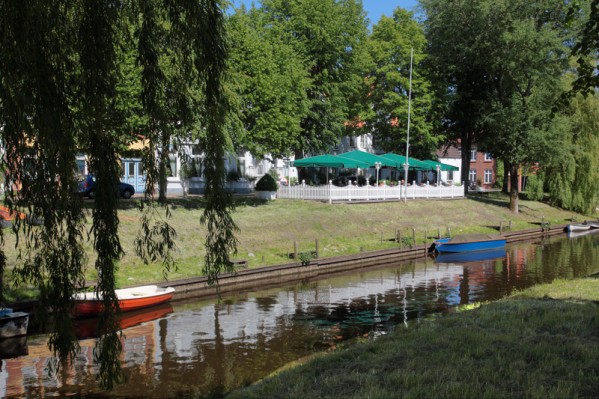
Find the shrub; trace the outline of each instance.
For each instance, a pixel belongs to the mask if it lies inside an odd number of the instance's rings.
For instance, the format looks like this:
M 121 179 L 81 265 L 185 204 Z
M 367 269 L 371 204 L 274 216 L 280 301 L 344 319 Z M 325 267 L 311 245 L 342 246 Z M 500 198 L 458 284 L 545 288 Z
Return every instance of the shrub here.
M 258 191 L 277 191 L 278 189 L 278 184 L 273 177 L 269 174 L 265 174 L 262 178 L 259 179 L 255 186 L 255 190 Z
M 366 185 L 366 179 L 365 177 L 360 175 L 360 176 L 357 177 L 358 186 L 362 186 Z

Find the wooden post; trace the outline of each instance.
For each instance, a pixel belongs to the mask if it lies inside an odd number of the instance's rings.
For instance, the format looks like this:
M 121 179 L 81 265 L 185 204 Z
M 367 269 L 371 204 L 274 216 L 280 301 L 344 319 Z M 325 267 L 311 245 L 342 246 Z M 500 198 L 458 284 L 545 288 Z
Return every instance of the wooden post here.
M 401 249 L 403 247 L 401 237 L 401 230 L 398 230 L 397 237 L 398 242 Z
M 438 227 L 437 235 L 437 239 L 440 239 L 441 237 L 440 231 L 440 227 Z
M 427 232 L 425 229 L 424 234 L 424 249 L 426 255 L 427 252 Z
M 380 241 L 382 245 L 383 242 L 383 232 L 381 232 Z
M 415 247 L 416 243 L 416 235 L 415 228 L 412 228 L 412 232 L 413 244 Z
M 449 226 L 447 228 L 447 237 L 450 238 L 451 238 L 451 230 Z
M 297 260 L 298 258 L 298 252 L 297 243 L 294 239 L 294 259 Z
M 500 234 L 503 232 L 503 221 L 500 222 L 499 230 Z
M 512 231 L 512 220 L 509 220 L 509 231 Z
M 315 239 L 316 256 L 315 256 L 318 260 L 319 256 L 319 244 L 318 239 Z

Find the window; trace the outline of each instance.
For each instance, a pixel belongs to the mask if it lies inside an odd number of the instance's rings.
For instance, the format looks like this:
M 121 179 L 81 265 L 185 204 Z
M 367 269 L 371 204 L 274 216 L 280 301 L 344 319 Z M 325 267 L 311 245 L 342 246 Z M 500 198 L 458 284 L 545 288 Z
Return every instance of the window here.
M 469 174 L 469 180 L 470 184 L 476 184 L 476 180 L 477 176 L 476 169 L 470 169 Z
M 492 182 L 493 177 L 493 173 L 492 169 L 485 169 L 484 174 L 484 183 L 487 184 L 491 184 Z
M 453 181 L 454 179 L 454 171 L 448 171 L 447 174 L 447 180 L 449 181 Z
M 490 154 L 492 153 L 485 153 L 484 158 L 485 161 L 492 161 L 493 159 L 492 155 Z
M 129 162 L 128 165 L 128 173 L 127 177 L 134 177 L 135 173 L 135 162 Z
M 473 147 L 471 150 L 471 162 L 476 162 L 477 155 L 477 151 L 476 147 Z

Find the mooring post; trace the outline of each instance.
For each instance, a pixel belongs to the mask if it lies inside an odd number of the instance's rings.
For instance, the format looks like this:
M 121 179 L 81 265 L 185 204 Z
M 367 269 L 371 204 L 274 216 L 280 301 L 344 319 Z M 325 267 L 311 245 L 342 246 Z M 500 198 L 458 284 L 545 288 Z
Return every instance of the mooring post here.
M 503 221 L 500 222 L 499 230 L 500 234 L 503 232 Z
M 412 241 L 413 239 L 412 243 L 415 247 L 416 244 L 416 235 L 415 228 L 412 228 Z
M 297 260 L 298 258 L 298 252 L 297 243 L 294 239 L 294 259 Z
M 381 245 L 383 242 L 383 234 L 385 234 L 381 231 L 380 239 Z
M 403 247 L 401 237 L 401 230 L 398 230 L 397 234 L 397 238 L 400 248 L 402 248 Z
M 437 232 L 437 239 L 440 239 L 441 238 L 440 231 L 440 227 L 438 227 Z
M 512 220 L 509 220 L 509 226 L 508 224 L 509 227 L 509 231 L 512 231 Z
M 447 227 L 447 231 L 446 233 L 448 238 L 451 238 L 451 230 L 449 226 Z

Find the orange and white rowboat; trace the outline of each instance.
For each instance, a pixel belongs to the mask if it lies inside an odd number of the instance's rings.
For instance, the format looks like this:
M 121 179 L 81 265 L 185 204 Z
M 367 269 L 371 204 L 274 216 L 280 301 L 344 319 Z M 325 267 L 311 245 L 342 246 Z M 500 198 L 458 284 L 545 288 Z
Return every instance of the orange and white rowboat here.
M 171 287 L 164 288 L 153 285 L 114 290 L 119 302 L 119 307 L 122 312 L 126 312 L 153 306 L 166 302 L 172 299 L 175 289 Z M 98 314 L 103 310 L 102 298 L 94 292 L 85 292 L 81 293 L 77 293 L 75 297 L 75 316 L 93 316 Z

